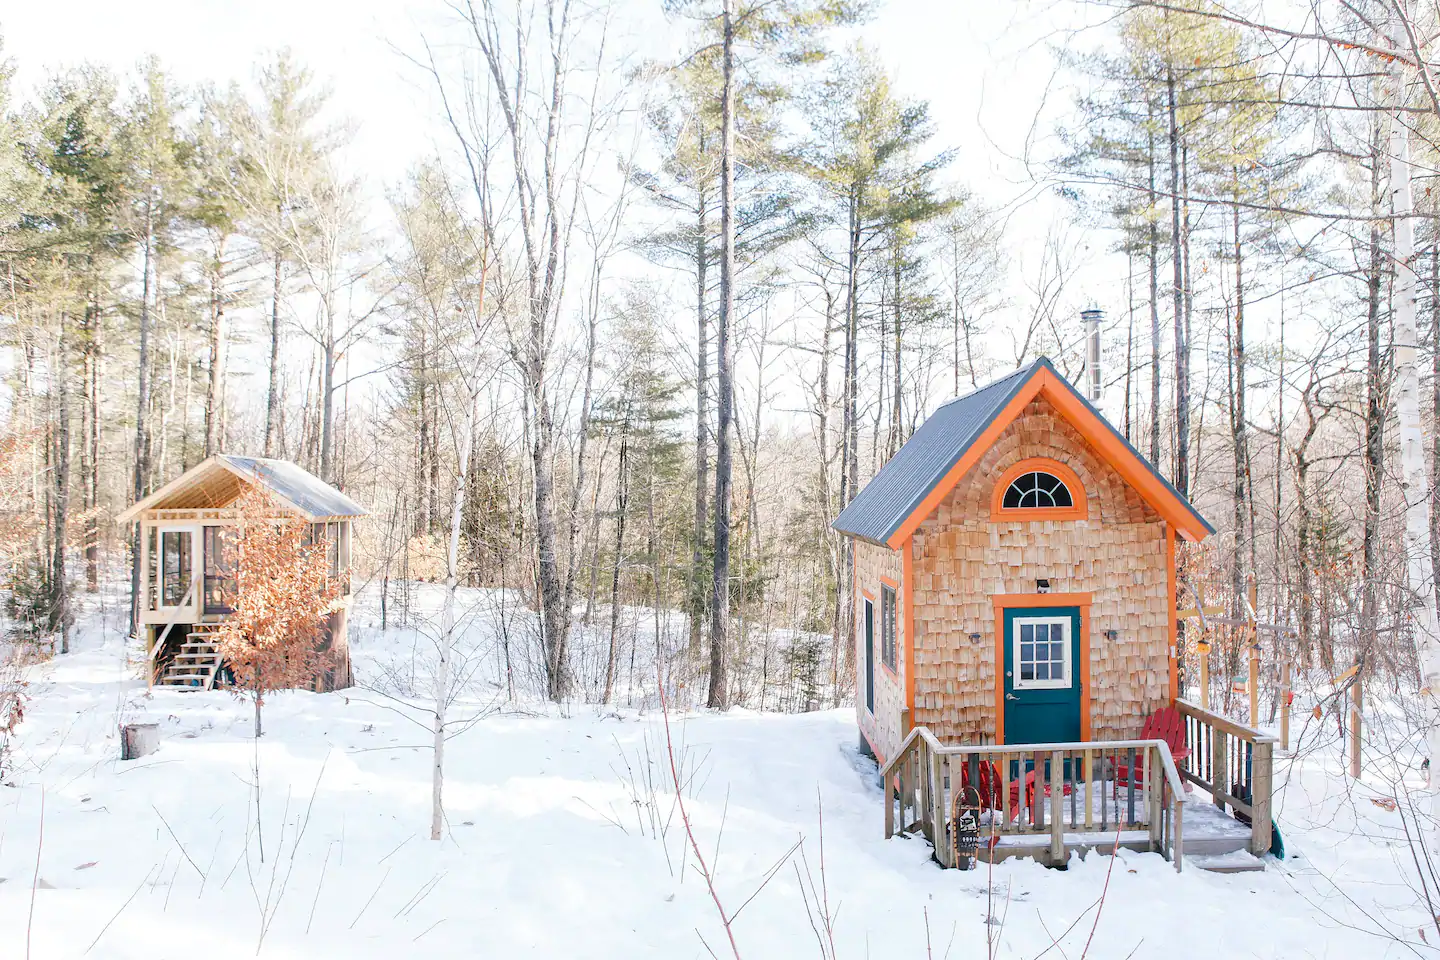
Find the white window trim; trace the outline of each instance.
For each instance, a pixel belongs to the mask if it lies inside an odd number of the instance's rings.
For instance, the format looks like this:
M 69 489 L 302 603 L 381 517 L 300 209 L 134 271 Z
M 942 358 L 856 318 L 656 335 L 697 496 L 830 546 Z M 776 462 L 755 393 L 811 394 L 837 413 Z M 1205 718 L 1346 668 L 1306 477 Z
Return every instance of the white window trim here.
M 1012 688 L 1016 690 L 1071 689 L 1075 686 L 1072 658 L 1072 617 L 1066 616 L 1016 617 L 1012 620 Z M 1060 680 L 1022 680 L 1020 674 L 1021 661 L 1020 652 L 1022 625 L 1043 625 L 1052 626 L 1057 624 L 1064 626 L 1062 644 L 1064 678 Z

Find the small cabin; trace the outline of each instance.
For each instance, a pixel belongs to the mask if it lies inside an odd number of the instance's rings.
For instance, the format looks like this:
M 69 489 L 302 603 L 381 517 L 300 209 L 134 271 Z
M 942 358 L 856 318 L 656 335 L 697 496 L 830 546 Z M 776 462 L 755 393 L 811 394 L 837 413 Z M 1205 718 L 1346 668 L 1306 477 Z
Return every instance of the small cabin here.
M 888 781 L 900 784 L 900 829 L 910 802 L 943 863 L 952 855 L 947 803 L 960 803 L 960 786 L 975 786 L 1001 833 L 1034 833 L 1048 821 L 1055 832 L 1048 858 L 1059 861 L 1089 820 L 1149 831 L 1148 849 L 1173 850 L 1167 804 L 1184 801 L 1186 749 L 1161 751 L 1144 732 L 1157 711 L 1186 727 L 1213 726 L 1217 718 L 1177 699 L 1176 546 L 1213 533 L 1205 518 L 1043 357 L 966 396 L 948 402 L 927 419 L 833 522 L 834 529 L 852 539 L 856 710 L 862 749 L 877 758 Z M 1189 778 L 1241 799 L 1253 787 L 1255 730 L 1252 735 L 1241 779 L 1204 775 L 1214 755 Z M 1167 785 L 1161 772 L 1167 757 L 1175 776 Z M 895 827 L 892 795 L 886 831 Z
M 349 576 L 353 522 L 369 513 L 344 493 L 295 464 L 282 460 L 219 454 L 206 459 L 117 516 L 118 524 L 140 524 L 138 631 L 145 641 L 151 682 L 187 690 L 212 688 L 224 668 L 211 636 L 229 614 L 236 589 L 232 537 L 227 534 L 237 521 L 236 501 L 253 488 L 263 488 L 279 508 L 311 523 L 311 538 L 327 545 L 331 575 L 343 584 L 340 606 L 326 620 L 324 642 L 334 665 L 320 681 L 319 689 L 338 689 L 351 685 L 348 649 L 348 612 L 352 600 Z

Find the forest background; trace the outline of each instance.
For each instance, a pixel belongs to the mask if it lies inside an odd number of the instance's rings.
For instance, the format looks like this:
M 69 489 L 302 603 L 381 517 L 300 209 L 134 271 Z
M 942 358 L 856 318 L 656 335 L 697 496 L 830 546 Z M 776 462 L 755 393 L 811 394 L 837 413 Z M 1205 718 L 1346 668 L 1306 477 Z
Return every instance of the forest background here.
M 0 339 L 3 343 L 7 613 L 19 636 L 65 643 L 76 594 L 128 576 L 132 534 L 110 522 L 122 508 L 216 451 L 292 458 L 371 507 L 356 539 L 357 576 L 380 592 L 385 618 L 406 623 L 414 580 L 510 588 L 541 616 L 498 655 L 510 683 L 553 699 L 635 697 L 637 616 L 654 617 L 655 661 L 680 702 L 801 710 L 846 700 L 852 680 L 847 547 L 828 522 L 935 406 L 1042 354 L 1078 383 L 1085 362 L 1081 308 L 1103 308 L 1105 412 L 1220 530 L 1186 565 L 1189 591 L 1237 611 L 1253 581 L 1261 618 L 1292 628 L 1266 650 L 1266 709 L 1277 703 L 1282 658 L 1319 677 L 1376 677 L 1415 731 L 1433 728 L 1426 640 L 1433 633 L 1439 541 L 1428 481 L 1440 459 L 1440 389 L 1440 193 L 1431 194 L 1436 103 L 1428 57 L 1436 10 L 1411 4 L 1295 3 L 1265 17 L 1245 4 L 1111 2 L 933 6 L 816 0 L 619 3 L 371 4 L 342 20 L 311 8 L 123 15 L 96 4 L 77 39 L 37 7 L 0 14 Z M 1216 699 L 1229 703 L 1246 638 L 1219 635 Z M 1398 169 L 1414 196 L 1397 201 Z

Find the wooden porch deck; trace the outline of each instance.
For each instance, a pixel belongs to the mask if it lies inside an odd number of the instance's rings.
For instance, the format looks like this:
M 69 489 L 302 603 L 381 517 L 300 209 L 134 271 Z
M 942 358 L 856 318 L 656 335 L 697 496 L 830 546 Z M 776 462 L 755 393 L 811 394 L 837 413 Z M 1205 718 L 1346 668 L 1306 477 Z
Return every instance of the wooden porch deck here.
M 1066 863 L 1071 853 L 1112 852 L 1116 846 L 1160 853 L 1181 869 L 1187 856 L 1196 867 L 1226 872 L 1260 869 L 1271 844 L 1270 803 L 1273 738 L 1183 701 L 1176 704 L 1185 720 L 1187 754 L 1178 766 L 1164 740 L 1146 740 L 1010 745 L 942 745 L 924 726 L 912 729 L 895 756 L 882 770 L 882 782 L 890 785 L 885 814 L 885 833 L 919 833 L 929 839 L 942 866 L 969 867 L 968 851 L 958 849 L 955 824 L 965 802 L 975 803 L 983 790 L 990 793 L 979 814 L 977 859 L 993 862 L 1012 856 L 1030 856 L 1052 866 Z

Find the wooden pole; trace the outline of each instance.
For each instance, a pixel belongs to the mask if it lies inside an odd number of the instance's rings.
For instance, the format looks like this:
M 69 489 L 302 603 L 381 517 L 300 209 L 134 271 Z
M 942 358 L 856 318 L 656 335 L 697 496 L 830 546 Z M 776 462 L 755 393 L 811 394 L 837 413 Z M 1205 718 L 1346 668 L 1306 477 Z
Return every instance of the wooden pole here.
M 1284 752 L 1289 750 L 1289 734 L 1291 701 L 1291 667 L 1288 659 L 1283 659 L 1280 668 L 1280 734 L 1281 748 Z
M 1249 720 L 1251 727 L 1258 729 L 1260 720 L 1259 709 L 1259 676 L 1260 648 L 1252 629 L 1252 643 L 1250 647 L 1248 685 L 1249 703 Z
M 1209 709 L 1209 678 L 1208 657 L 1210 646 L 1207 640 L 1203 639 L 1196 644 L 1197 657 L 1199 662 L 1199 679 L 1200 701 L 1202 708 Z
M 1357 675 L 1352 684 L 1351 693 L 1352 697 L 1349 736 L 1350 742 L 1350 754 L 1349 773 L 1352 778 L 1359 779 L 1361 775 L 1361 743 L 1363 703 L 1362 682 L 1361 676 Z
M 1250 623 L 1247 631 L 1250 643 L 1249 674 L 1247 683 L 1249 698 L 1249 720 L 1251 727 L 1259 729 L 1259 661 L 1260 651 L 1258 639 L 1258 590 L 1253 574 L 1249 579 L 1248 588 L 1248 611 Z

